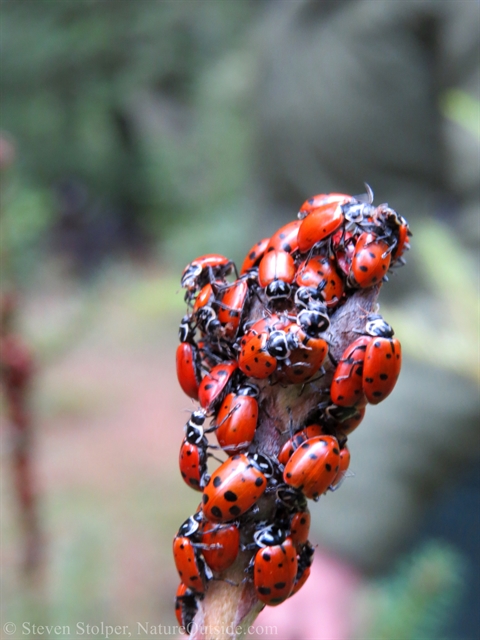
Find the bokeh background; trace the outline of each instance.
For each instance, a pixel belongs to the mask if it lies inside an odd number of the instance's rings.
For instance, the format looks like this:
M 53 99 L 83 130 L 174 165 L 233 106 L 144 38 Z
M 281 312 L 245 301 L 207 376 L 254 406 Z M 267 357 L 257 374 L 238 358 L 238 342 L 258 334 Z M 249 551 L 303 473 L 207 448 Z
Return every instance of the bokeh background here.
M 197 255 L 218 251 L 241 263 L 249 246 L 295 216 L 305 198 L 322 191 L 362 192 L 364 180 L 372 183 L 378 203 L 386 200 L 411 222 L 414 234 L 407 267 L 388 286 L 382 311 L 395 328 L 413 367 L 426 365 L 439 384 L 425 401 L 417 387 L 417 430 L 428 420 L 429 406 L 449 401 L 449 437 L 420 443 L 439 453 L 414 521 L 392 546 L 390 559 L 360 567 L 367 578 L 362 594 L 368 614 L 356 631 L 369 638 L 476 638 L 480 633 L 478 598 L 480 591 L 478 433 L 467 426 L 478 413 L 478 209 L 474 206 L 479 171 L 479 55 L 480 10 L 477 1 L 432 2 L 327 2 L 259 0 L 220 1 L 5 0 L 0 4 L 1 254 L 2 291 L 16 291 L 19 306 L 15 329 L 33 349 L 36 365 L 31 398 L 33 466 L 43 546 L 40 567 L 26 575 L 22 569 L 25 544 L 12 478 L 12 432 L 5 407 L 2 412 L 1 560 L 2 620 L 60 625 L 93 624 L 175 624 L 172 601 L 178 580 L 171 556 L 171 538 L 181 522 L 196 508 L 199 497 L 182 483 L 176 464 L 182 429 L 192 403 L 178 388 L 174 367 L 178 323 L 185 310 L 178 280 L 183 266 Z M 377 487 L 394 464 L 388 462 L 372 472 Z M 314 536 L 319 543 L 330 541 L 318 515 Z M 398 406 L 390 405 L 381 415 L 384 422 L 397 419 Z M 363 495 L 364 510 L 374 512 L 374 489 Z M 442 452 L 442 446 L 456 451 L 455 465 Z M 337 495 L 328 498 L 333 519 Z M 394 43 L 384 56 L 381 40 Z M 370 119 L 380 124 L 378 132 L 369 128 Z M 356 432 L 350 446 L 355 461 Z M 381 115 L 395 113 L 392 123 Z

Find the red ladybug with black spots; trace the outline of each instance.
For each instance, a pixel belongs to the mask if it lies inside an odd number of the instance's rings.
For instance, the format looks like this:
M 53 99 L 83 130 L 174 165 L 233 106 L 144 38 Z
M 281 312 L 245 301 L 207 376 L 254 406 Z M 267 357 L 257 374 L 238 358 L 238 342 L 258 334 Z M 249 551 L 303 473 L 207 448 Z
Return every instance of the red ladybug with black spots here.
M 273 465 L 266 457 L 259 454 L 248 456 L 241 453 L 233 456 L 226 461 L 213 473 L 204 489 L 203 498 L 203 512 L 206 519 L 212 522 L 219 523 L 235 520 L 249 510 L 265 492 L 267 485 L 267 478 L 273 474 Z

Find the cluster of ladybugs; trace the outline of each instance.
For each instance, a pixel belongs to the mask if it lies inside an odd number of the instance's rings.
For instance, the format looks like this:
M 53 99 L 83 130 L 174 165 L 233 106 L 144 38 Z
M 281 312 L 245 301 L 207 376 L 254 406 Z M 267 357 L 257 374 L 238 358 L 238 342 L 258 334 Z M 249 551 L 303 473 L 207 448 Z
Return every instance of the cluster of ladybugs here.
M 177 350 L 177 375 L 183 391 L 200 404 L 187 422 L 180 452 L 180 471 L 187 485 L 203 494 L 197 513 L 186 520 L 174 538 L 174 558 L 181 580 L 175 601 L 178 623 L 189 628 L 209 580 L 220 575 L 234 563 L 240 550 L 257 549 L 244 578 L 252 579 L 258 600 L 275 606 L 298 591 L 308 578 L 314 550 L 308 539 L 310 519 L 306 498 L 317 500 L 322 494 L 339 486 L 349 466 L 350 455 L 346 443 L 347 436 L 361 423 L 367 403 L 377 404 L 391 393 L 401 368 L 401 348 L 390 327 L 377 313 L 367 316 L 364 332 L 347 348 L 336 365 L 328 401 L 319 404 L 318 413 L 306 425 L 290 426 L 291 436 L 275 458 L 253 450 L 259 412 L 259 388 L 266 384 L 307 384 L 324 374 L 323 365 L 329 356 L 330 315 L 356 291 L 381 284 L 392 265 L 402 264 L 410 233 L 406 220 L 386 205 L 372 206 L 373 194 L 367 186 L 367 194 L 355 197 L 334 193 L 317 195 L 304 203 L 295 220 L 280 228 L 271 238 L 261 240 L 247 254 L 239 275 L 234 264 L 226 257 L 212 253 L 198 258 L 185 267 L 181 281 L 188 310 L 180 325 L 180 344 Z M 230 456 L 209 476 L 207 461 L 219 447 Z M 273 494 L 268 521 L 260 519 L 259 498 Z M 214 432 L 219 446 L 210 444 L 205 434 Z M 258 310 L 256 322 L 246 320 Z M 235 270 L 236 280 L 227 279 Z

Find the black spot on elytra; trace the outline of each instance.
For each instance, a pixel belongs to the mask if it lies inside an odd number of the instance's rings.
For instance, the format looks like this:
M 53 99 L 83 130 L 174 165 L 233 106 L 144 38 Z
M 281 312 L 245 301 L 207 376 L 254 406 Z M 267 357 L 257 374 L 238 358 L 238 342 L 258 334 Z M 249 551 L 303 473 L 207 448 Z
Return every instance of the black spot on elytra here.
M 256 256 L 256 252 L 254 251 L 253 251 L 248 255 L 250 256 L 248 256 L 250 260 L 254 260 Z
M 372 395 L 375 397 L 379 397 L 378 398 L 383 396 L 383 392 L 379 391 L 374 391 Z
M 265 550 L 262 554 L 262 559 L 268 562 L 271 560 L 271 555 L 266 551 Z
M 381 380 L 387 380 L 388 378 L 388 374 L 384 373 L 381 373 L 383 374 L 379 374 L 381 375 L 379 376 Z
M 207 495 L 204 493 L 202 498 L 203 504 L 207 504 L 207 503 L 209 499 L 208 495 Z
M 373 378 L 365 378 L 364 382 L 365 381 L 367 383 L 373 383 Z
M 218 377 L 219 376 L 221 376 L 223 377 L 228 375 L 228 371 L 222 369 L 217 372 Z
M 334 449 L 333 447 L 333 452 L 335 455 L 339 455 L 339 450 L 335 447 Z
M 309 454 L 309 459 L 313 460 L 317 460 L 317 458 L 318 458 L 316 454 L 312 453 Z
M 259 487 L 263 485 L 263 478 L 259 477 L 255 480 L 255 486 Z
M 363 265 L 362 264 L 359 268 L 359 270 L 363 272 L 367 272 L 368 271 L 368 267 Z
M 214 383 L 207 383 L 204 388 L 206 391 L 209 390 L 214 387 Z
M 391 359 L 392 355 L 393 354 L 387 353 L 386 356 L 387 359 Z
M 325 467 L 328 472 L 330 472 L 332 468 L 330 464 L 328 462 L 327 464 L 326 462 Z
M 222 518 L 223 516 L 221 509 L 217 506 L 213 506 L 211 510 L 211 512 L 215 517 Z
M 274 588 L 278 590 L 283 589 L 286 587 L 286 582 L 278 582 L 274 584 Z
M 222 482 L 222 481 L 221 477 L 217 475 L 213 480 L 212 483 L 214 487 L 219 487 Z
M 258 593 L 262 595 L 270 595 L 271 591 L 271 589 L 267 587 L 258 587 Z
M 229 508 L 229 513 L 234 516 L 236 516 L 240 515 L 242 511 L 241 510 L 237 505 L 233 505 L 233 506 Z
M 229 502 L 235 502 L 239 499 L 238 498 L 237 494 L 230 490 L 229 490 L 224 493 L 224 499 Z

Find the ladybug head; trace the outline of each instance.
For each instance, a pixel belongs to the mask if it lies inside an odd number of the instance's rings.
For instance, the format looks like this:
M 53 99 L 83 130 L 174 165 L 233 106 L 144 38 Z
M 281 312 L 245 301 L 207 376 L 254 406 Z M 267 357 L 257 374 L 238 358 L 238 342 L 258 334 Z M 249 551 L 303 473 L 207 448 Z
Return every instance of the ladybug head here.
M 304 308 L 302 309 L 324 311 L 326 315 L 326 307 L 323 300 L 322 292 L 325 287 L 327 282 L 326 280 L 322 280 L 317 287 L 301 287 L 296 291 L 295 298 L 295 302 L 298 307 Z
M 390 338 L 394 335 L 394 331 L 392 327 L 385 321 L 381 315 L 377 314 L 368 314 L 365 331 L 369 335 L 379 337 Z
M 286 531 L 274 524 L 270 524 L 258 530 L 254 533 L 254 540 L 257 546 L 261 547 L 279 545 L 285 541 L 286 537 Z
M 282 506 L 292 511 L 305 511 L 307 507 L 307 500 L 302 492 L 285 484 L 278 487 L 276 492 L 277 500 Z
M 240 387 L 236 390 L 237 395 L 256 397 L 259 395 L 259 390 L 258 386 L 252 383 L 246 382 Z
M 206 418 L 206 414 L 204 410 L 196 410 L 191 413 L 190 419 L 188 424 L 194 426 L 203 426 L 204 423 Z
M 287 335 L 284 331 L 280 330 L 272 331 L 266 343 L 266 348 L 269 354 L 274 357 L 281 360 L 286 359 L 290 355 L 290 351 L 287 340 Z
M 325 408 L 325 412 L 326 416 L 337 422 L 341 423 L 355 416 L 358 410 L 356 406 L 349 407 L 345 407 L 339 406 L 335 404 L 331 404 Z
M 185 342 L 189 341 L 193 338 L 194 332 L 190 325 L 191 316 L 185 315 L 182 319 L 179 326 L 179 338 L 180 342 Z
M 286 298 L 290 295 L 291 290 L 291 286 L 286 282 L 282 280 L 274 280 L 265 288 L 265 294 L 269 300 L 275 300 L 279 299 Z
M 187 266 L 183 273 L 181 280 L 181 288 L 194 289 L 197 285 L 197 280 L 200 275 L 202 271 L 202 266 L 199 264 L 192 263 Z
M 273 462 L 271 458 L 264 454 L 258 453 L 253 453 L 255 454 L 249 455 L 249 459 L 254 466 L 263 473 L 266 478 L 269 478 L 273 476 L 275 472 L 275 468 Z
M 184 521 L 184 522 L 180 527 L 177 535 L 180 537 L 190 537 L 194 535 L 198 531 L 203 517 L 201 512 L 198 512 Z
M 330 327 L 330 320 L 326 312 L 317 310 L 307 310 L 305 309 L 300 312 L 297 317 L 297 323 L 305 334 L 310 338 L 318 337 L 319 334 L 324 332 Z

